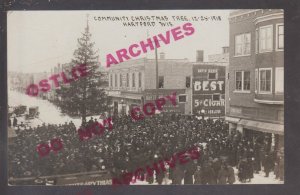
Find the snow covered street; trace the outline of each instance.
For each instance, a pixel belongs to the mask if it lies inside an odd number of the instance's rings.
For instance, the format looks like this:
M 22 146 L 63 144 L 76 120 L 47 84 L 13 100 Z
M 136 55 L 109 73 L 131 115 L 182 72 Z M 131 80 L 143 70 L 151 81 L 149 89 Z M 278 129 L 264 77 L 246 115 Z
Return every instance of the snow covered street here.
M 265 177 L 265 173 L 262 171 L 257 174 L 254 174 L 254 178 L 252 178 L 251 182 L 243 183 L 242 183 L 238 180 L 238 176 L 237 175 L 238 171 L 235 167 L 234 169 L 235 175 L 236 180 L 234 184 L 282 184 L 285 182 L 278 180 L 280 179 L 275 179 L 275 176 L 273 172 L 270 172 L 269 177 Z M 148 182 L 144 181 L 137 180 L 135 183 L 131 183 L 130 185 L 158 185 L 157 181 L 152 184 L 148 184 Z M 173 182 L 170 179 L 166 178 L 164 178 L 163 183 L 163 185 L 169 185 Z M 184 184 L 184 180 L 182 180 L 182 184 Z
M 79 118 L 72 118 L 69 116 L 61 113 L 59 109 L 56 106 L 49 102 L 49 101 L 34 97 L 15 91 L 9 91 L 8 94 L 8 105 L 11 106 L 25 105 L 27 108 L 33 106 L 38 106 L 39 108 L 39 113 L 40 111 L 39 117 L 34 119 L 30 120 L 30 126 L 35 127 L 42 124 L 42 123 L 59 124 L 64 124 L 65 122 L 69 122 L 72 120 L 76 127 L 78 127 L 81 123 L 81 119 Z M 25 118 L 23 117 L 18 117 L 19 124 L 21 122 L 25 122 Z

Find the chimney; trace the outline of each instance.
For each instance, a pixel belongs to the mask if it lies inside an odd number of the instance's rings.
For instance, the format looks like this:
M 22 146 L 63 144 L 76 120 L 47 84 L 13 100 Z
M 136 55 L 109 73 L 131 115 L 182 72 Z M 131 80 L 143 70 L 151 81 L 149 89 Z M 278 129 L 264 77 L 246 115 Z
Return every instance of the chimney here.
M 203 62 L 204 60 L 204 51 L 202 50 L 197 50 L 196 53 L 196 62 Z
M 165 54 L 166 53 L 162 52 L 160 54 L 160 59 L 164 60 L 165 58 Z

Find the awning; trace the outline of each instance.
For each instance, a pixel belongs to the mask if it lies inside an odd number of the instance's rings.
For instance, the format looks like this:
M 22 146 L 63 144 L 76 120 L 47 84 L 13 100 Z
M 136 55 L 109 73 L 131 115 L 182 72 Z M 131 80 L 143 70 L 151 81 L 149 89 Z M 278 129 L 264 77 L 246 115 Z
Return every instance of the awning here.
M 233 123 L 238 123 L 240 120 L 240 118 L 228 117 L 227 115 L 225 118 L 225 122 L 226 121 Z
M 237 124 L 239 124 L 246 128 L 258 131 L 260 131 L 264 132 L 277 134 L 284 135 L 284 125 L 282 124 L 269 123 L 265 122 L 255 121 L 243 119 L 241 119 L 241 121 Z

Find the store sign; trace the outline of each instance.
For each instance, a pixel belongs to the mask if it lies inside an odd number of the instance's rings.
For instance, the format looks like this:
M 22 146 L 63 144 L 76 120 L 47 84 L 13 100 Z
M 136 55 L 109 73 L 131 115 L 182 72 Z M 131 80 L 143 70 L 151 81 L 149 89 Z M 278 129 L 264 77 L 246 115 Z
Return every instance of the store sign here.
M 225 99 L 213 100 L 212 95 L 195 95 L 193 99 L 193 110 L 196 115 L 196 113 L 202 115 L 203 115 L 207 117 L 217 117 L 224 116 L 225 114 Z
M 193 94 L 193 113 L 196 114 L 204 115 L 204 117 L 221 117 L 225 115 L 225 66 L 209 65 L 194 65 L 193 68 L 193 86 L 192 90 Z
M 166 103 L 167 104 L 163 105 L 163 110 L 162 108 L 161 112 L 173 113 L 171 112 L 184 113 L 185 111 L 185 103 L 179 103 L 178 98 L 176 98 L 176 105 L 171 104 L 169 101 L 166 101 Z M 158 92 L 158 98 L 161 98 L 176 92 L 176 97 L 181 94 L 185 94 L 185 89 L 173 90 L 175 89 L 159 89 Z M 156 90 L 154 89 L 148 89 L 144 91 L 144 94 L 145 100 L 144 104 L 155 101 L 157 99 L 156 96 Z
M 225 81 L 210 81 L 204 80 L 206 81 L 202 81 L 195 79 L 194 80 L 194 86 L 193 91 L 196 93 L 205 93 L 209 92 L 216 93 L 225 93 Z

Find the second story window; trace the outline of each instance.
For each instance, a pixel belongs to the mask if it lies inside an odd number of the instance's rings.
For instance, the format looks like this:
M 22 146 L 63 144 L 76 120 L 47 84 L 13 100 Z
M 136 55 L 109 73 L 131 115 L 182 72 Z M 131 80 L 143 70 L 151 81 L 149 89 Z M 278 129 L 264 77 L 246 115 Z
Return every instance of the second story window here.
M 159 76 L 158 88 L 164 88 L 164 76 Z
M 278 93 L 282 93 L 283 95 L 284 89 L 284 68 L 282 67 L 278 67 L 274 70 L 276 70 L 275 75 L 275 92 Z
M 132 87 L 135 87 L 135 73 L 132 73 Z
M 268 52 L 273 50 L 273 26 L 271 25 L 266 26 L 260 27 L 259 32 L 259 51 L 260 53 L 264 52 Z
M 113 76 L 114 75 L 110 74 L 110 87 L 114 86 L 113 85 Z
M 213 73 L 208 73 L 208 80 L 216 80 L 217 78 L 217 73 L 215 72 Z
M 235 56 L 248 55 L 250 55 L 251 47 L 251 35 L 250 33 L 246 33 L 244 34 L 240 34 L 235 36 Z
M 120 72 L 119 77 L 119 84 L 121 88 L 122 86 L 122 74 Z
M 126 87 L 129 87 L 129 73 L 127 73 L 126 76 Z
M 140 72 L 139 71 L 138 76 L 139 88 L 143 87 L 142 86 L 142 73 Z
M 235 91 L 248 91 L 246 92 L 250 91 L 250 71 L 236 71 L 235 74 Z
M 276 36 L 277 40 L 277 49 L 280 50 L 284 49 L 284 26 L 283 24 L 279 24 L 278 26 L 277 24 L 277 38 Z
M 270 68 L 261 68 L 263 69 L 259 69 L 259 92 L 262 93 L 271 93 L 272 89 L 272 82 L 271 84 L 272 78 L 272 69 Z
M 118 80 L 117 82 L 118 77 L 117 76 L 119 75 L 115 74 L 115 87 L 118 87 Z

